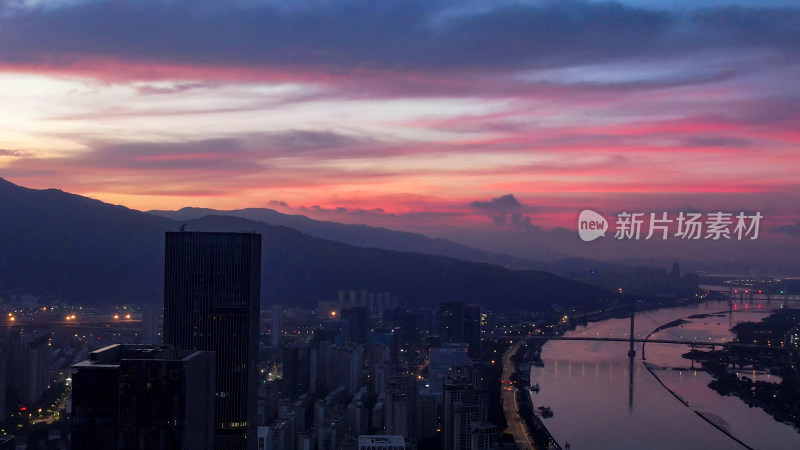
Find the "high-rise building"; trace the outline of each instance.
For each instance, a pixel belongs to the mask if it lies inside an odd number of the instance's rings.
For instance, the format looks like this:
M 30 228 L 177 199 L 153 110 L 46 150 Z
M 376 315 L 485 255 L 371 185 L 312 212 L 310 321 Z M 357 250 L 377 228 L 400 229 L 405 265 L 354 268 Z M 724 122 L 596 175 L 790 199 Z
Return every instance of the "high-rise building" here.
M 6 368 L 8 376 L 6 379 L 7 387 L 16 392 L 23 403 L 33 403 L 39 400 L 51 383 L 51 353 L 49 344 L 50 334 L 41 335 L 31 334 L 10 330 L 5 337 L 4 347 L 7 351 Z
M 480 356 L 481 334 L 481 309 L 480 305 L 474 304 L 469 304 L 464 306 L 464 323 L 463 327 L 464 331 L 464 342 L 469 345 L 469 356 L 476 358 Z
M 362 387 L 357 394 L 349 404 L 346 411 L 347 424 L 346 428 L 350 432 L 357 435 L 367 433 L 369 426 L 369 420 L 371 411 L 365 407 L 366 395 L 366 387 Z
M 358 344 L 364 344 L 367 340 L 367 336 L 370 330 L 368 311 L 366 307 L 343 308 L 340 313 L 341 320 L 346 323 L 344 326 L 347 330 L 347 338 L 346 342 L 352 342 Z
M 257 444 L 256 423 L 257 396 L 256 375 L 260 300 L 261 235 L 253 233 L 182 232 L 166 232 L 164 324 L 164 342 L 181 349 L 215 351 L 216 355 L 215 446 L 216 450 L 254 450 Z
M 431 389 L 430 384 L 426 382 L 427 386 L 419 390 L 416 414 L 418 440 L 427 440 L 435 438 L 437 434 L 438 416 L 438 409 L 443 400 L 443 396 L 442 392 Z
M 469 354 L 474 357 L 478 356 L 480 352 L 480 346 L 481 334 L 480 336 L 481 313 L 480 306 L 476 304 L 472 304 L 464 305 L 462 302 L 454 301 L 452 302 L 441 303 L 439 311 L 440 320 L 440 338 L 442 343 L 465 343 L 469 345 Z
M 470 450 L 491 450 L 495 448 L 498 442 L 498 431 L 497 426 L 491 423 L 482 421 L 473 421 L 470 425 L 471 432 L 470 443 Z
M 414 412 L 412 399 L 400 392 L 388 392 L 386 396 L 385 417 L 384 421 L 386 433 L 408 436 L 411 436 L 413 432 L 414 419 L 413 414 Z
M 429 355 L 429 377 L 433 388 L 442 391 L 445 377 L 454 372 L 461 372 L 464 368 L 472 363 L 468 355 L 468 345 L 463 343 L 447 343 L 440 346 L 431 348 Z
M 158 450 L 212 450 L 214 432 L 214 355 L 210 352 L 179 350 L 166 346 L 116 344 L 91 352 L 89 359 L 72 366 L 73 389 L 72 394 L 72 448 L 84 450 L 136 450 L 144 448 Z
M 297 450 L 312 450 L 316 449 L 317 440 L 314 432 L 309 432 L 305 432 L 299 433 L 297 441 Z
M 362 383 L 364 364 L 364 355 L 362 346 L 350 344 L 345 346 L 332 345 L 323 341 L 318 343 L 316 367 L 317 384 L 319 389 L 331 391 L 343 386 L 349 395 L 355 395 Z
M 464 401 L 454 401 L 451 405 L 450 428 L 445 427 L 445 433 L 450 433 L 449 435 L 445 435 L 444 440 L 450 439 L 449 446 L 446 443 L 444 448 L 458 450 L 466 450 L 470 448 L 472 438 L 471 435 L 471 422 L 480 421 L 480 405 Z
M 399 328 L 376 328 L 368 335 L 368 344 L 384 344 L 388 349 L 390 359 L 389 363 L 392 368 L 396 368 L 400 362 L 399 358 L 401 347 Z
M 439 316 L 439 332 L 442 343 L 461 343 L 465 342 L 464 337 L 464 303 L 457 301 L 440 303 Z
M 281 346 L 282 364 L 282 371 L 281 390 L 283 395 L 291 399 L 294 399 L 303 394 L 309 392 L 310 374 L 310 345 L 303 343 L 292 343 Z
M 385 422 L 384 426 L 388 434 L 399 435 L 403 435 L 412 442 L 416 443 L 418 439 L 417 406 L 419 398 L 419 381 L 413 374 L 397 374 L 392 376 L 386 391 Z
M 277 420 L 270 426 L 271 432 L 271 439 L 266 449 L 269 450 L 294 450 L 293 432 L 291 422 L 288 420 Z
M 458 375 L 450 376 L 446 379 L 444 388 L 442 448 L 446 450 L 454 450 L 469 449 L 471 438 L 471 422 L 486 421 L 488 413 L 487 403 L 488 399 L 488 392 L 478 386 L 476 380 L 471 380 L 466 377 Z
M 258 443 L 257 450 L 270 450 L 271 446 L 272 431 L 269 426 L 259 426 L 257 429 Z
M 344 421 L 338 418 L 334 418 L 332 419 L 323 421 L 323 423 L 318 433 L 318 450 L 337 450 L 340 446 L 341 441 L 344 437 Z

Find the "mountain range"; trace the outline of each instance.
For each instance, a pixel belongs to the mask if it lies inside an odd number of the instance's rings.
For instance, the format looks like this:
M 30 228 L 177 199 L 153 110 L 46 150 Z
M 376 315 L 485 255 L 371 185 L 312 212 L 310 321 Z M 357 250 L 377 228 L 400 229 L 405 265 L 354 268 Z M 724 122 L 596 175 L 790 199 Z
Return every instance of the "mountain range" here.
M 515 262 L 514 266 L 525 266 L 526 261 L 471 249 L 454 243 L 380 229 L 371 239 L 391 244 L 393 234 L 400 241 L 419 242 L 420 252 L 400 251 L 363 247 L 316 237 L 286 226 L 272 225 L 258 219 L 258 214 L 266 216 L 270 212 L 254 210 L 252 218 L 233 217 L 229 215 L 199 213 L 188 216 L 164 217 L 167 213 L 151 214 L 52 189 L 40 190 L 23 188 L 0 178 L 0 291 L 5 301 L 26 293 L 47 300 L 62 300 L 78 304 L 161 303 L 163 294 L 164 233 L 185 224 L 188 231 L 254 231 L 262 234 L 262 306 L 278 303 L 314 307 L 319 300 L 335 300 L 339 289 L 364 289 L 377 292 L 393 292 L 405 307 L 430 306 L 450 300 L 478 303 L 492 310 L 525 309 L 545 309 L 552 304 L 587 304 L 607 295 L 604 291 L 542 271 L 514 270 L 498 265 L 431 254 L 431 243 L 467 258 Z M 344 226 L 339 231 L 345 236 L 357 229 Z
M 385 228 L 358 224 L 345 224 L 329 221 L 319 221 L 300 215 L 284 214 L 272 209 L 264 208 L 250 208 L 234 210 L 219 210 L 204 208 L 186 207 L 176 211 L 160 210 L 147 211 L 149 213 L 178 221 L 187 221 L 210 215 L 219 215 L 236 217 L 278 226 L 286 226 L 318 238 L 364 247 L 434 255 L 440 255 L 468 261 L 488 263 L 516 269 L 537 269 L 543 266 L 542 262 L 477 249 L 445 239 L 428 237 L 422 234 L 398 231 Z

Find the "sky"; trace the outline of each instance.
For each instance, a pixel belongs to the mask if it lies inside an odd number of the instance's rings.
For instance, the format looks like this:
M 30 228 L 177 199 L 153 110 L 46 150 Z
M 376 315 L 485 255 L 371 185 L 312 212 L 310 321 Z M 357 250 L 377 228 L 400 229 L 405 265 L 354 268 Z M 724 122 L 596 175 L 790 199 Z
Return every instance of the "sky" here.
M 141 210 L 204 207 L 223 209 L 266 206 L 283 212 L 348 223 L 362 223 L 446 237 L 491 250 L 545 257 L 545 253 L 597 256 L 616 250 L 608 244 L 593 246 L 577 241 L 576 222 L 580 210 L 592 209 L 612 217 L 622 211 L 661 212 L 699 211 L 762 212 L 762 246 L 731 249 L 732 258 L 755 251 L 795 260 L 800 241 L 800 5 L 795 0 L 499 1 L 449 0 L 366 1 L 193 1 L 0 0 L 0 177 L 30 188 L 56 188 Z M 664 251 L 641 244 L 617 248 L 622 256 L 650 255 Z

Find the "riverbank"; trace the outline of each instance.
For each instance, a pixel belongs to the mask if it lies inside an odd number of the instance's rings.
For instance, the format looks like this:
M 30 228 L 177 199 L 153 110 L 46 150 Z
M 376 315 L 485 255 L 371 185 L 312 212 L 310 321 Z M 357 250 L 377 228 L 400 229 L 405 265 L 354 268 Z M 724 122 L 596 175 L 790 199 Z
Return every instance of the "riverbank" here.
M 568 440 L 574 448 L 643 448 L 663 450 L 678 448 L 710 450 L 735 448 L 739 445 L 698 416 L 694 411 L 724 418 L 719 424 L 735 433 L 737 438 L 756 448 L 785 449 L 800 448 L 800 439 L 790 427 L 776 422 L 763 411 L 749 408 L 738 399 L 721 396 L 707 387 L 712 377 L 707 373 L 684 368 L 682 355 L 688 351 L 685 346 L 647 343 L 647 357 L 654 374 L 638 363 L 631 366 L 627 353 L 628 342 L 568 341 L 548 340 L 541 354 L 546 366 L 531 368 L 531 384 L 540 384 L 540 391 L 532 394 L 534 405 L 551 406 L 554 416 L 542 420 L 547 429 L 562 446 Z M 728 342 L 732 337 L 728 320 L 709 319 L 728 307 L 726 303 L 714 301 L 676 308 L 663 308 L 637 317 L 635 335 L 642 338 L 656 328 L 692 316 L 696 317 L 680 328 L 680 333 L 693 339 Z M 623 336 L 629 333 L 630 321 L 624 317 L 578 327 L 572 334 L 576 336 Z M 754 307 L 749 310 L 740 305 L 740 312 L 733 312 L 732 323 L 757 319 L 769 313 L 765 303 L 763 312 Z M 669 392 L 654 375 L 661 379 L 678 397 Z M 637 346 L 637 357 L 642 355 L 640 342 Z M 590 430 L 580 424 L 592 423 Z M 780 308 L 776 303 L 768 308 Z
M 798 352 L 792 345 L 787 346 L 783 336 L 795 327 L 800 319 L 800 309 L 783 309 L 773 313 L 760 322 L 743 322 L 732 328 L 737 340 L 775 348 L 771 349 L 732 348 L 714 352 L 705 352 L 703 366 L 714 379 L 708 386 L 721 395 L 737 397 L 750 406 L 760 408 L 772 416 L 776 421 L 790 424 L 800 433 L 800 378 L 797 368 L 800 363 Z M 756 381 L 744 376 L 738 376 L 737 367 L 741 368 L 749 366 L 754 370 L 766 370 L 780 376 L 781 383 L 770 383 L 762 381 Z
M 524 339 L 515 346 L 515 352 L 507 359 L 512 365 L 513 372 L 510 376 L 509 383 L 515 385 L 509 392 L 513 393 L 518 416 L 525 426 L 526 430 L 526 436 L 531 436 L 534 447 L 538 449 L 561 450 L 560 446 L 547 429 L 540 417 L 536 415 L 530 392 L 530 367 L 536 360 L 541 361 L 539 357 L 543 341 L 530 342 Z M 528 376 L 520 376 L 525 370 L 526 368 Z
M 516 390 L 513 386 L 513 380 L 518 378 L 518 366 L 513 359 L 524 345 L 525 341 L 521 339 L 507 349 L 502 356 L 502 364 L 503 368 L 501 386 L 501 401 L 503 408 L 507 425 L 505 432 L 511 434 L 516 445 L 523 450 L 534 448 L 533 443 L 525 428 L 524 423 L 516 395 Z
M 751 322 L 738 323 L 732 330 L 736 335 L 736 340 L 769 346 L 774 343 L 777 349 L 768 351 L 754 349 L 728 348 L 717 350 L 703 351 L 694 349 L 680 356 L 691 361 L 700 361 L 704 371 L 708 372 L 714 379 L 708 386 L 722 396 L 731 395 L 738 397 L 749 406 L 761 408 L 774 417 L 776 421 L 790 424 L 800 431 L 800 423 L 797 419 L 800 414 L 800 385 L 794 363 L 798 363 L 797 358 L 776 357 L 775 352 L 783 352 L 781 339 L 770 341 L 769 337 L 782 336 L 795 327 L 800 319 L 800 310 L 787 309 L 775 312 L 759 323 Z M 735 372 L 737 362 L 740 368 L 749 365 L 753 368 L 771 368 L 772 373 L 789 376 L 790 383 L 776 383 L 756 382 L 746 377 L 739 377 Z M 748 449 L 752 448 L 710 419 L 701 411 L 693 411 L 727 436 Z M 669 388 L 653 370 L 653 365 L 645 363 L 647 369 L 664 388 L 684 405 L 689 407 L 689 403 L 673 390 Z M 679 319 L 662 326 L 650 333 L 647 338 L 660 331 L 686 324 L 691 322 L 684 319 Z M 709 313 L 689 316 L 685 319 L 702 319 L 710 317 L 721 317 L 721 313 Z

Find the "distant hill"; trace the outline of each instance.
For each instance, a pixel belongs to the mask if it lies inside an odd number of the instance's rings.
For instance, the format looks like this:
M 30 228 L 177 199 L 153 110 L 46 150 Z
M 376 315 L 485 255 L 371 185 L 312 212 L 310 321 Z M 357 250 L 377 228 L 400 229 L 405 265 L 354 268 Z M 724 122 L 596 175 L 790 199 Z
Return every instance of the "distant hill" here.
M 41 190 L 27 189 L 0 179 L 0 290 L 21 293 L 31 293 L 42 296 L 89 302 L 108 302 L 154 300 L 162 295 L 164 231 L 175 225 L 171 220 L 53 189 Z
M 495 310 L 545 308 L 553 303 L 590 303 L 605 295 L 603 291 L 544 272 L 511 270 L 494 265 L 463 261 L 447 257 L 358 247 L 313 237 L 293 229 L 235 217 L 211 215 L 192 220 L 177 221 L 55 190 L 36 190 L 24 188 L 0 179 L 0 291 L 5 298 L 28 293 L 44 298 L 61 299 L 84 304 L 162 302 L 164 233 L 186 223 L 188 231 L 256 231 L 262 234 L 262 304 L 280 303 L 315 306 L 317 301 L 335 299 L 339 288 L 394 292 L 406 306 L 434 305 L 442 301 L 455 299 L 480 304 Z
M 344 224 L 335 222 L 315 220 L 305 216 L 284 214 L 272 209 L 264 208 L 250 208 L 234 210 L 219 210 L 204 208 L 186 207 L 176 211 L 153 210 L 148 213 L 180 221 L 186 221 L 210 215 L 221 215 L 237 217 L 265 223 L 271 225 L 286 226 L 318 238 L 365 247 L 435 255 L 447 256 L 468 261 L 488 263 L 516 269 L 542 269 L 543 263 L 513 256 L 480 250 L 445 239 L 433 238 L 417 233 L 402 232 L 381 227 L 376 227 L 358 224 Z M 554 255 L 552 251 L 548 251 L 548 257 L 552 259 Z
M 460 300 L 498 309 L 536 309 L 547 307 L 552 303 L 566 303 L 571 300 L 581 304 L 604 296 L 601 290 L 547 273 L 536 271 L 516 271 L 494 265 L 462 261 L 447 257 L 358 247 L 312 237 L 285 227 L 275 227 L 258 222 L 224 216 L 208 216 L 188 222 L 188 230 L 209 231 L 235 231 L 254 230 L 261 233 L 264 249 L 262 260 L 265 286 L 269 286 L 269 293 L 281 301 L 297 300 L 307 304 L 315 302 L 325 293 L 330 300 L 340 288 L 355 288 L 373 291 L 389 291 L 398 295 L 410 305 L 421 306 L 434 305 L 447 300 Z

